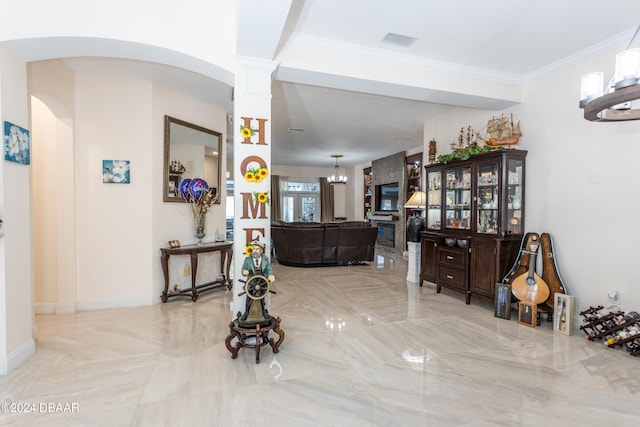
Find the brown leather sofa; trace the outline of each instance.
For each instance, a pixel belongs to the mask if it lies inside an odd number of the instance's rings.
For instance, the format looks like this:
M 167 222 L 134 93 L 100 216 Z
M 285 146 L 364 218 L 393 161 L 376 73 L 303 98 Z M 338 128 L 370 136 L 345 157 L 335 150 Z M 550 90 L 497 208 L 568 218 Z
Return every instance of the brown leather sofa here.
M 287 223 L 274 221 L 271 225 L 271 235 L 273 254 L 274 258 L 281 264 L 291 266 L 316 266 L 345 264 L 369 261 L 373 261 L 374 257 L 377 229 L 366 222 L 352 221 L 336 223 L 294 222 Z

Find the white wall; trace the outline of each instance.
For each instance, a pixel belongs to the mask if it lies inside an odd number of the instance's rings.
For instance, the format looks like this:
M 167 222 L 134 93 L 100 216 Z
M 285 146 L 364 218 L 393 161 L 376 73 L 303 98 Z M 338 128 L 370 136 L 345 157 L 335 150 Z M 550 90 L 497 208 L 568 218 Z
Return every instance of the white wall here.
M 78 298 L 82 308 L 98 308 L 120 302 L 129 305 L 152 303 L 152 275 L 152 196 L 153 180 L 149 154 L 152 149 L 152 86 L 150 82 L 78 73 L 76 77 L 75 126 L 76 150 L 75 166 L 76 174 L 75 188 L 76 194 L 78 249 Z M 102 179 L 102 160 L 130 160 L 131 184 L 103 184 Z
M 35 300 L 39 312 L 64 312 L 76 310 L 157 303 L 164 284 L 159 260 L 161 247 L 167 246 L 167 240 L 177 239 L 187 245 L 195 242 L 193 219 L 190 207 L 182 203 L 166 203 L 162 201 L 164 130 L 164 114 L 170 115 L 221 132 L 225 138 L 226 112 L 146 81 L 77 73 L 68 91 L 76 94 L 73 103 L 66 100 L 67 92 L 59 91 L 59 83 L 55 78 L 47 80 L 46 75 L 60 75 L 60 61 L 47 61 L 32 68 L 32 85 L 47 105 L 37 106 L 33 115 L 44 122 L 35 124 L 37 143 L 43 145 L 42 156 L 48 156 L 37 172 L 39 182 L 59 182 L 58 176 L 65 176 L 58 195 L 65 202 L 58 216 L 58 230 L 47 215 L 54 208 L 55 201 L 49 201 L 50 210 L 34 209 L 34 223 L 39 224 L 44 237 L 57 234 L 57 242 L 46 243 L 45 239 L 34 249 L 38 255 L 34 267 L 38 280 Z M 102 184 L 102 163 L 104 159 L 131 160 L 131 184 Z M 212 239 L 216 230 L 225 233 L 225 199 L 223 194 L 221 205 L 216 205 L 207 217 L 207 236 Z M 185 287 L 191 281 L 181 273 L 186 257 L 171 257 L 171 282 Z M 220 274 L 219 255 L 208 255 L 214 262 L 200 262 L 198 273 L 199 279 Z M 66 239 L 77 234 L 78 252 L 69 253 Z M 69 135 L 68 119 L 55 117 L 54 111 L 59 114 L 73 116 L 73 135 Z M 62 218 L 77 218 L 70 231 Z M 44 186 L 34 185 L 34 191 L 45 190 Z M 48 196 L 38 196 L 44 202 Z M 57 167 L 57 173 L 50 172 Z
M 2 160 L 0 164 L 0 217 L 3 221 L 4 236 L 0 237 L 0 376 L 21 364 L 35 352 L 33 311 L 32 252 L 32 233 L 30 220 L 31 206 L 31 166 Z M 0 112 L 1 122 L 8 121 L 27 129 L 29 128 L 26 64 L 0 47 Z
M 133 2 L 126 0 L 114 0 L 104 4 L 79 0 L 65 0 L 63 4 L 40 0 L 22 0 L 18 2 L 3 2 L 1 12 L 4 17 L 29 17 L 29 25 L 25 26 L 22 19 L 5 19 L 5 25 L 0 26 L 0 40 L 27 39 L 32 60 L 66 57 L 93 56 L 122 57 L 174 65 L 204 74 L 229 84 L 233 84 L 233 70 L 235 66 L 236 1 L 220 1 L 182 0 L 178 6 L 174 0 L 157 0 L 153 2 Z
M 61 61 L 43 61 L 28 63 L 29 91 L 32 95 L 31 100 L 33 163 L 33 183 L 32 187 L 34 206 L 32 220 L 37 235 L 41 236 L 34 247 L 33 269 L 34 273 L 34 309 L 36 313 L 66 313 L 75 312 L 77 308 L 77 269 L 76 194 L 74 190 L 75 174 L 73 163 L 75 148 L 72 116 L 75 110 L 75 74 Z
M 168 246 L 167 241 L 177 239 L 183 244 L 192 244 L 196 242 L 193 215 L 190 207 L 182 203 L 162 202 L 162 195 L 164 136 L 164 114 L 222 133 L 222 142 L 227 140 L 227 112 L 221 109 L 165 88 L 157 86 L 153 89 L 152 132 L 153 143 L 149 159 L 153 177 L 153 181 L 150 187 L 153 201 L 151 216 L 153 217 L 152 244 L 148 249 L 152 255 L 153 265 L 153 299 L 157 302 L 164 285 L 160 260 L 160 248 Z M 226 192 L 225 185 L 221 185 L 220 204 L 214 205 L 207 216 L 205 241 L 214 239 L 216 231 L 224 236 L 226 225 Z M 214 262 L 201 261 L 198 266 L 198 277 L 216 277 L 220 274 L 219 255 L 219 254 L 201 255 L 201 259 L 213 258 Z M 170 283 L 190 284 L 189 278 L 185 278 L 181 273 L 181 269 L 188 257 L 171 256 L 170 261 Z M 226 163 L 220 161 L 222 178 L 226 173 Z M 226 158 L 226 144 L 223 143 L 220 158 Z
M 38 240 L 33 246 L 33 257 L 34 301 L 37 307 L 47 303 L 57 301 L 58 291 L 58 233 L 59 213 L 56 208 L 58 196 L 65 192 L 64 187 L 60 188 L 54 177 L 58 177 L 57 138 L 57 120 L 50 110 L 38 99 L 34 97 L 31 101 L 32 131 L 32 155 L 33 209 L 33 231 Z M 55 312 L 55 305 L 50 305 L 47 309 L 41 309 L 37 312 Z M 66 182 L 65 186 L 73 188 L 73 183 Z M 63 160 L 62 165 L 69 165 L 69 162 Z M 60 253 L 64 257 L 64 250 Z
M 621 308 L 626 311 L 640 310 L 640 294 L 634 269 L 638 252 L 636 244 L 640 237 L 640 230 L 635 224 L 640 202 L 637 196 L 637 159 L 640 155 L 640 122 L 608 123 L 593 123 L 585 120 L 578 104 L 581 74 L 601 69 L 611 76 L 615 55 L 618 49 L 547 75 L 527 84 L 523 103 L 509 110 L 521 120 L 523 136 L 517 148 L 528 150 L 526 177 L 526 231 L 550 232 L 555 243 L 557 265 L 570 294 L 575 295 L 578 311 L 593 305 L 611 305 L 607 295 L 609 288 L 619 288 L 622 297 Z M 438 142 L 438 154 L 446 154 L 460 127 L 470 125 L 478 130 L 485 126 L 492 113 L 482 111 L 461 109 L 456 112 L 425 122 L 425 153 L 432 135 Z

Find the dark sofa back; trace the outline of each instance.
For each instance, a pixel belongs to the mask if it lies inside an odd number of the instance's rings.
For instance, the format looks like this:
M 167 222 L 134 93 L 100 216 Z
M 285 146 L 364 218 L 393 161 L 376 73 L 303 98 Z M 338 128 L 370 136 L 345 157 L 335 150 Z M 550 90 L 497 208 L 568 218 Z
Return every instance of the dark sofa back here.
M 359 261 L 373 261 L 374 257 L 375 242 L 377 237 L 377 227 L 360 227 L 352 226 L 341 227 L 338 237 L 337 254 L 337 262 L 342 263 L 356 260 Z
M 367 222 L 351 221 L 342 223 L 327 223 L 301 222 L 291 223 L 273 222 L 271 228 L 271 236 L 275 257 L 281 264 L 306 266 L 315 265 L 334 265 L 340 263 L 367 261 L 372 261 L 375 253 L 375 243 L 377 236 L 377 228 L 370 226 Z

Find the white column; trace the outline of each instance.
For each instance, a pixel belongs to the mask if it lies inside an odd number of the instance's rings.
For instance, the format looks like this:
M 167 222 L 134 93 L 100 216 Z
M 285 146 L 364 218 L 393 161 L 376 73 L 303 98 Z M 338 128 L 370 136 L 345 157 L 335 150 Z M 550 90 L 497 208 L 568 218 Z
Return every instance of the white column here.
M 277 64 L 272 61 L 249 58 L 244 58 L 239 61 L 239 69 L 236 73 L 234 97 L 234 172 L 234 256 L 233 313 L 244 312 L 246 296 L 237 296 L 243 291 L 244 283 L 239 281 L 242 277 L 241 273 L 246 245 L 256 239 L 265 246 L 265 254 L 270 255 L 270 206 L 257 200 L 256 194 L 265 193 L 270 194 L 271 152 L 271 78 Z M 268 171 L 267 177 L 255 179 L 248 176 L 247 172 L 264 169 Z M 241 132 L 242 127 L 250 130 L 251 136 L 247 138 Z

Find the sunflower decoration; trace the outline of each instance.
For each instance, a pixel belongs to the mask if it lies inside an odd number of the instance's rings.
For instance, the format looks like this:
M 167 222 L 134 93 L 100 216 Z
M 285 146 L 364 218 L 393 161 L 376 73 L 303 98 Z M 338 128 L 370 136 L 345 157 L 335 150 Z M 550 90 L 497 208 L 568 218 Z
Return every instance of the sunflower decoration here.
M 268 175 L 268 169 L 265 167 L 261 167 L 258 171 L 257 173 L 261 180 L 267 177 Z
M 244 254 L 246 256 L 250 256 L 253 251 L 253 246 L 250 241 L 249 243 L 247 243 L 245 247 Z
M 268 176 L 268 168 L 264 167 L 257 168 L 248 168 L 244 174 L 244 179 L 248 182 L 254 182 L 258 183 Z
M 251 128 L 247 126 L 241 125 L 240 128 L 241 136 L 245 139 L 247 139 L 253 136 L 258 130 L 256 129 Z
M 270 202 L 269 193 L 267 192 L 254 192 L 254 200 L 260 203 L 265 203 L 269 204 Z

